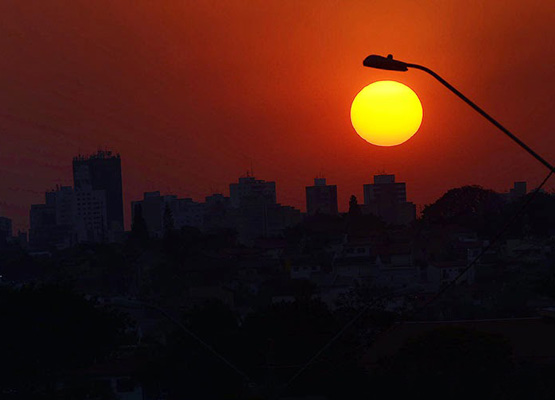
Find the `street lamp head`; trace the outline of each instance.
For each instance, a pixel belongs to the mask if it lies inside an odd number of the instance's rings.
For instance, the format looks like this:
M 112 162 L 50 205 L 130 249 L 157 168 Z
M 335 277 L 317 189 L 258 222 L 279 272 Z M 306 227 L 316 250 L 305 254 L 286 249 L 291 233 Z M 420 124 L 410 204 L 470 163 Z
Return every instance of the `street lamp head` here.
M 551 174 L 555 173 L 555 167 L 539 155 L 521 140 L 498 122 L 459 91 L 436 73 L 427 67 L 417 64 L 403 62 L 398 60 L 394 60 L 390 53 L 387 57 L 376 55 L 370 55 L 364 59 L 363 66 L 368 67 L 385 70 L 402 71 L 406 71 L 410 68 L 418 69 L 427 73 L 432 76 L 476 111 L 504 133 L 511 139 L 550 170 Z
M 406 63 L 402 62 L 403 61 L 394 60 L 391 54 L 386 57 L 381 56 L 377 55 L 371 55 L 365 58 L 363 62 L 364 66 L 378 69 L 400 71 L 407 71 L 408 67 Z

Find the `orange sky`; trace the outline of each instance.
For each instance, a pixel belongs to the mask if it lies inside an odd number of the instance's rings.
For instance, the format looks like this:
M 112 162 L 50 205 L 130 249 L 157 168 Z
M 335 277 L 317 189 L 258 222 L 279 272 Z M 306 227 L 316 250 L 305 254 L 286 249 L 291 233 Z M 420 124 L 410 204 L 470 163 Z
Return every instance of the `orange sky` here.
M 78 153 L 91 153 L 102 146 L 122 153 L 125 212 L 129 223 L 129 202 L 141 197 L 143 191 L 158 190 L 199 199 L 215 191 L 223 191 L 253 164 L 255 177 L 277 181 L 278 201 L 304 209 L 304 188 L 319 173 L 338 186 L 341 209 L 345 210 L 349 196 L 355 193 L 362 201 L 362 184 L 370 182 L 373 174 L 385 171 L 408 183 L 408 198 L 420 205 L 432 202 L 449 188 L 472 183 L 504 191 L 516 180 L 527 180 L 531 186 L 543 180 L 543 167 L 430 77 L 418 71 L 399 73 L 362 68 L 362 61 L 367 54 L 392 54 L 401 60 L 423 64 L 439 73 L 548 159 L 555 163 L 555 2 L 510 0 L 360 1 L 302 0 L 93 1 L 85 0 L 47 1 L 13 0 L 0 3 L 0 177 L 0 214 L 13 218 L 17 229 L 27 227 L 29 205 L 43 201 L 43 193 L 57 184 L 71 184 L 71 158 Z M 349 112 L 352 99 L 363 86 L 380 79 L 400 80 L 417 92 L 425 109 L 421 130 L 408 143 L 392 148 L 374 147 L 358 137 L 350 125 Z

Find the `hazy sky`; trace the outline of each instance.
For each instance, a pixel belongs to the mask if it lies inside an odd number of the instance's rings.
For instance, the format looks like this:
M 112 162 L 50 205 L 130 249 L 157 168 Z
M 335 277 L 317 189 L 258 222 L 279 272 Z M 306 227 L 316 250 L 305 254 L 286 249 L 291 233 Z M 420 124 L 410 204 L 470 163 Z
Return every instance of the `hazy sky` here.
M 544 178 L 544 168 L 433 79 L 420 71 L 398 73 L 362 68 L 362 61 L 367 54 L 392 54 L 401 60 L 423 64 L 435 70 L 550 160 L 555 163 L 555 1 L 489 0 L 381 1 L 282 0 L 158 1 L 5 0 L 0 3 L 0 214 L 14 218 L 15 228 L 27 229 L 29 204 L 43 202 L 44 191 L 72 183 L 71 164 L 73 155 L 94 153 L 99 148 L 114 149 L 122 154 L 125 212 L 128 225 L 130 201 L 141 198 L 144 191 L 158 190 L 200 200 L 214 191 L 228 193 L 228 185 L 253 166 L 255 177 L 277 181 L 278 201 L 304 209 L 304 187 L 320 174 L 339 187 L 340 209 L 345 209 L 351 193 L 362 199 L 362 184 L 370 182 L 373 174 L 385 171 L 408 183 L 408 199 L 422 205 L 433 201 L 451 187 L 474 183 L 498 190 L 507 190 L 514 180 L 527 180 L 532 187 Z M 406 144 L 390 148 L 374 147 L 358 137 L 350 125 L 350 102 L 362 87 L 381 78 L 401 81 L 417 92 L 423 104 L 424 118 L 420 131 Z

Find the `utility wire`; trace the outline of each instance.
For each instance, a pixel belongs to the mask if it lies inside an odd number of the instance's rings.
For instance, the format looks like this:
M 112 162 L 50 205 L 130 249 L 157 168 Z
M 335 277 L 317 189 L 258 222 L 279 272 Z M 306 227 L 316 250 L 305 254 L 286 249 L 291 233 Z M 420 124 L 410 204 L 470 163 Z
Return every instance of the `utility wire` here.
M 215 350 L 215 349 L 189 329 L 183 324 L 163 309 L 155 305 L 142 302 L 138 301 L 128 301 L 126 305 L 130 305 L 141 306 L 146 308 L 150 308 L 157 311 L 181 329 L 199 343 L 207 350 L 233 370 L 238 374 L 242 376 L 247 382 L 251 383 L 253 380 L 245 373 L 228 360 L 222 355 Z
M 524 202 L 521 206 L 503 226 L 494 237 L 487 246 L 483 248 L 477 256 L 472 260 L 470 264 L 451 281 L 446 285 L 435 295 L 418 309 L 412 312 L 413 315 L 423 311 L 427 307 L 434 302 L 454 286 L 457 281 L 471 268 L 476 264 L 485 253 L 496 244 L 506 231 L 526 209 L 531 203 L 555 171 L 551 170 L 541 183 Z M 397 324 L 401 324 L 407 320 L 407 312 L 404 316 L 401 312 L 400 318 L 402 320 Z M 393 330 L 396 325 L 393 324 L 381 334 L 382 335 Z
M 487 246 L 483 247 L 479 254 L 452 280 L 443 287 L 429 300 L 425 303 L 417 310 L 412 313 L 420 312 L 434 302 L 456 284 L 459 279 L 473 267 L 481 258 L 488 251 L 496 244 L 511 225 L 515 222 L 531 203 L 543 187 L 548 181 L 555 171 L 551 170 L 538 187 L 527 198 L 518 210 L 513 215 L 502 227 L 488 244 Z
M 321 348 L 283 385 L 280 388 L 281 391 L 285 390 L 288 387 L 307 369 L 334 343 L 338 340 L 346 330 L 352 325 L 371 307 L 377 303 L 381 300 L 390 296 L 398 294 L 405 290 L 397 290 L 381 296 L 368 303 L 351 319 Z
M 366 305 L 363 309 L 356 314 L 347 324 L 345 324 L 341 330 L 337 332 L 335 336 L 333 337 L 298 370 L 289 380 L 286 384 L 281 387 L 281 391 L 285 389 L 300 375 L 317 359 L 319 358 L 321 354 L 325 352 L 345 331 L 363 315 L 370 306 L 371 305 Z
M 485 253 L 496 244 L 506 231 L 526 209 L 545 185 L 553 174 L 553 169 L 549 173 L 540 184 L 525 201 L 522 205 L 502 227 L 486 247 L 482 248 L 479 254 L 472 260 L 470 264 L 459 273 L 456 278 L 451 281 L 446 285 L 433 297 L 422 306 L 418 311 L 420 312 L 434 302 L 456 284 L 457 281 L 476 264 Z M 366 313 L 367 310 L 378 302 L 383 299 L 400 293 L 400 290 L 380 296 L 366 305 L 350 320 L 322 347 L 283 385 L 279 388 L 282 392 L 288 387 L 305 371 L 330 347 L 342 336 L 344 332 Z M 161 313 L 198 342 L 206 349 L 240 375 L 248 382 L 253 382 L 248 375 L 247 375 L 224 357 L 213 349 L 212 347 L 164 310 L 156 306 L 149 304 L 140 302 L 136 302 L 136 304 L 154 309 Z
M 486 252 L 495 245 L 506 231 L 526 209 L 545 185 L 548 181 L 555 171 L 551 170 L 540 184 L 525 201 L 519 209 L 506 222 L 490 242 L 481 251 L 462 272 L 459 273 L 456 278 L 451 281 L 446 285 L 433 297 L 428 301 L 417 311 L 420 312 L 435 301 L 445 293 L 471 268 L 475 265 Z M 279 389 L 284 390 L 307 369 L 352 325 L 372 306 L 382 299 L 399 293 L 399 291 L 382 296 L 370 303 L 365 305 L 351 320 L 346 323 L 340 331 L 335 335 L 319 350 L 291 377 L 287 383 Z

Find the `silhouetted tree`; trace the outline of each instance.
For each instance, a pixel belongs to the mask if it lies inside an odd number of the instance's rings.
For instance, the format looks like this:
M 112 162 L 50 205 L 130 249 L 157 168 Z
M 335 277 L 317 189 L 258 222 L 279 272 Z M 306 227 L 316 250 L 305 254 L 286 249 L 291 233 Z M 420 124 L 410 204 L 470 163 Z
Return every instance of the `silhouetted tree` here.
M 349 202 L 349 216 L 355 217 L 361 215 L 361 211 L 357 199 L 355 195 L 351 195 Z
M 495 231 L 502 220 L 502 215 L 504 204 L 503 200 L 499 194 L 491 190 L 485 189 L 476 185 L 454 188 L 450 190 L 434 203 L 425 207 L 422 212 L 422 221 L 431 224 L 454 224 L 462 226 L 484 234 L 489 234 Z
M 381 218 L 373 214 L 363 214 L 360 206 L 358 203 L 356 196 L 352 195 L 349 202 L 349 211 L 346 220 L 347 232 L 349 235 L 360 236 L 367 236 L 377 232 L 385 233 L 386 224 L 384 222 Z

